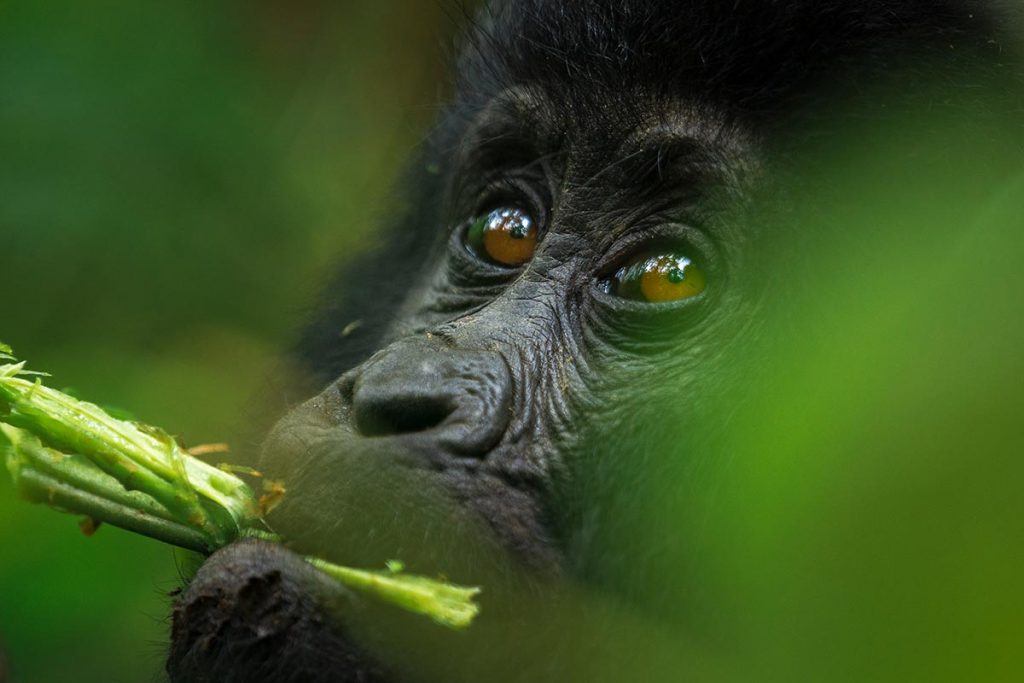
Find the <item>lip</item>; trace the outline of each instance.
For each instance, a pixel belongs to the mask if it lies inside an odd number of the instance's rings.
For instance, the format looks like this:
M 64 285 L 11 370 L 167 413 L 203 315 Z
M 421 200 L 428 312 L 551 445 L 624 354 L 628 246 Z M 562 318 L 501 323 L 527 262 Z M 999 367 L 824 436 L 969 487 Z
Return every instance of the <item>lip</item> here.
M 379 567 L 396 558 L 419 573 L 443 573 L 454 581 L 476 586 L 482 565 L 510 564 L 549 571 L 560 564 L 560 557 L 544 526 L 539 490 L 529 484 L 529 472 L 506 472 L 510 460 L 500 447 L 483 460 L 435 452 L 436 439 L 418 439 L 413 435 L 363 437 L 349 429 L 351 414 L 341 395 L 338 386 L 294 409 L 281 420 L 266 439 L 257 468 L 270 479 L 283 481 L 287 489 L 279 505 L 267 516 L 269 525 L 303 553 L 354 566 Z
M 354 566 L 383 567 L 387 561 L 397 559 L 420 573 L 441 573 L 460 583 L 479 583 L 481 565 L 511 564 L 546 575 L 560 574 L 561 555 L 543 524 L 543 514 L 535 491 L 526 474 L 504 477 L 475 461 L 442 464 L 434 455 L 416 448 L 424 445 L 405 438 L 341 438 L 337 435 L 307 443 L 306 451 L 280 452 L 259 467 L 270 477 L 288 482 L 286 494 L 267 519 L 270 526 L 303 553 Z M 274 465 L 284 462 L 297 465 L 284 473 Z

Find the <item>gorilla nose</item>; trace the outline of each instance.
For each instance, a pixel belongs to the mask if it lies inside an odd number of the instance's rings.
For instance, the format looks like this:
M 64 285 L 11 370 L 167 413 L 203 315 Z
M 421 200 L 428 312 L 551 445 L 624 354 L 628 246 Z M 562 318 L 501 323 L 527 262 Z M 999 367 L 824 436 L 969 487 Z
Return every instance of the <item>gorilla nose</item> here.
M 342 392 L 350 396 L 355 427 L 364 437 L 403 436 L 427 441 L 429 445 L 462 457 L 483 457 L 501 438 L 509 424 L 511 401 L 511 374 L 502 356 L 495 352 L 445 348 L 423 340 L 397 342 L 342 378 Z

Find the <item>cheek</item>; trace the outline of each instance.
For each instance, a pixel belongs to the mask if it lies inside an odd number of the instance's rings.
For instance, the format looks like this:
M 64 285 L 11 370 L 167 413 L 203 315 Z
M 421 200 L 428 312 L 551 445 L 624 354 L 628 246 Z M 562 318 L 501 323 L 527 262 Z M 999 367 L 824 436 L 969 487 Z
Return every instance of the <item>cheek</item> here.
M 578 575 L 641 602 L 654 611 L 664 610 L 674 618 L 694 610 L 694 597 L 684 590 L 696 583 L 685 580 L 701 571 L 699 552 L 703 539 L 700 520 L 706 519 L 717 489 L 716 478 L 724 460 L 716 443 L 730 416 L 728 404 L 703 397 L 721 388 L 715 387 L 717 373 L 701 363 L 675 367 L 666 362 L 664 368 L 650 367 L 646 372 L 620 375 L 617 381 L 603 384 L 587 402 L 592 411 L 577 417 L 579 429 L 566 453 L 568 476 L 561 482 L 557 504 L 559 536 L 565 539 L 567 562 Z M 650 576 L 674 578 L 650 582 Z
M 566 402 L 572 407 L 571 428 L 563 445 L 569 478 L 579 489 L 573 496 L 589 506 L 611 499 L 627 513 L 633 513 L 650 491 L 673 482 L 684 482 L 712 458 L 741 397 L 742 383 L 727 371 L 728 362 L 724 355 L 712 355 L 696 350 L 679 350 L 676 354 L 644 358 L 622 356 L 587 366 L 590 374 L 571 384 Z
M 590 469 L 618 468 L 621 474 L 633 478 L 639 476 L 650 461 L 665 452 L 664 444 L 672 442 L 672 437 L 679 429 L 693 435 L 699 406 L 701 394 L 710 390 L 707 383 L 711 378 L 700 375 L 707 368 L 688 355 L 681 354 L 674 358 L 643 358 L 622 354 L 613 354 L 596 362 L 581 364 L 586 369 L 557 389 L 564 390 L 561 401 L 569 413 L 559 446 L 566 451 L 571 478 L 586 478 Z

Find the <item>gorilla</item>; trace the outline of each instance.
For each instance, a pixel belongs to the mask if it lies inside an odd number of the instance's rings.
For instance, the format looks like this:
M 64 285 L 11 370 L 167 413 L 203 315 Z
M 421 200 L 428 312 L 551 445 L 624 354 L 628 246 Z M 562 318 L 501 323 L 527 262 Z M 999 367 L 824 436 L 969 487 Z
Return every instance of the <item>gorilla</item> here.
M 882 228 L 842 229 L 872 215 L 850 192 L 867 186 L 928 216 L 965 216 L 977 206 L 937 197 L 920 203 L 927 180 L 913 171 L 985 158 L 968 171 L 979 186 L 1009 177 L 993 127 L 1015 131 L 1020 99 L 1005 8 L 977 0 L 497 0 L 468 20 L 455 67 L 454 96 L 410 162 L 388 222 L 376 232 L 373 247 L 346 260 L 294 349 L 296 400 L 248 462 L 288 487 L 268 521 L 288 542 L 286 547 L 242 540 L 210 557 L 175 601 L 167 672 L 175 682 L 731 680 L 731 588 L 702 557 L 715 551 L 708 525 L 729 436 L 775 353 L 793 342 L 779 301 L 800 302 L 827 326 L 829 303 L 814 295 L 812 244 L 855 250 Z M 413 570 L 483 587 L 481 618 L 465 632 L 452 632 L 350 594 L 302 563 L 299 552 L 370 568 L 397 557 Z M 824 160 L 856 157 L 860 173 L 840 178 Z M 917 142 L 943 139 L 940 151 Z

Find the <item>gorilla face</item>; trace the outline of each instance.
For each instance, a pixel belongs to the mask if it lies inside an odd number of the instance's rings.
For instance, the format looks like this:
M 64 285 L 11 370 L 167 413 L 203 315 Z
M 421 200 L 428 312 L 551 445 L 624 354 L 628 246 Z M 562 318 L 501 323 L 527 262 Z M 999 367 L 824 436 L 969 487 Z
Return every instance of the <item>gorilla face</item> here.
M 663 548 L 629 548 L 629 531 L 641 518 L 644 480 L 679 475 L 678 497 L 701 485 L 697 472 L 708 444 L 727 427 L 729 402 L 741 394 L 743 379 L 733 363 L 760 328 L 761 306 L 782 258 L 774 235 L 755 210 L 755 197 L 782 194 L 792 147 L 828 133 L 827 89 L 856 81 L 883 79 L 894 57 L 924 59 L 952 41 L 966 54 L 985 49 L 989 30 L 978 7 L 958 3 L 902 2 L 880 12 L 858 2 L 751 3 L 744 9 L 716 2 L 549 2 L 525 0 L 497 3 L 471 31 L 458 68 L 457 94 L 408 174 L 404 206 L 371 253 L 358 256 L 328 291 L 298 353 L 317 390 L 281 420 L 263 446 L 257 467 L 287 485 L 288 493 L 269 521 L 295 549 L 352 565 L 377 566 L 395 556 L 420 573 L 441 573 L 461 583 L 484 585 L 486 605 L 478 635 L 488 648 L 518 632 L 515 616 L 574 585 L 626 599 L 628 610 L 673 622 L 689 604 L 685 589 L 623 579 L 644 576 L 658 561 L 677 562 L 679 546 L 697 542 L 665 531 Z M 174 680 L 405 680 L 413 664 L 377 661 L 390 630 L 404 628 L 331 585 L 285 550 L 247 541 L 217 554 L 201 569 L 176 606 L 170 671 Z M 570 665 L 532 670 L 533 679 L 579 679 Z M 609 635 L 580 613 L 569 627 L 603 639 Z M 523 640 L 498 660 L 519 662 Z
M 725 329 L 736 319 L 735 296 L 729 290 L 729 264 L 740 243 L 709 215 L 711 194 L 736 195 L 748 175 L 749 151 L 737 134 L 715 138 L 698 115 L 683 115 L 668 125 L 659 117 L 593 130 L 570 131 L 549 98 L 517 90 L 501 92 L 467 124 L 446 179 L 442 242 L 433 246 L 422 275 L 405 274 L 398 260 L 377 276 L 407 279 L 408 295 L 374 355 L 346 372 L 279 426 L 259 466 L 282 474 L 298 502 L 299 480 L 306 481 L 310 443 L 293 443 L 312 427 L 320 429 L 351 485 L 361 490 L 372 482 L 354 483 L 361 470 L 372 481 L 389 462 L 417 472 L 417 488 L 433 481 L 525 563 L 541 571 L 558 572 L 565 559 L 553 522 L 552 497 L 578 466 L 582 448 L 599 431 L 625 435 L 637 426 L 638 406 L 614 398 L 627 387 L 638 387 L 652 404 L 670 405 L 660 392 L 677 391 L 684 380 L 714 376 L 717 352 L 729 340 Z M 331 490 L 331 499 L 352 500 L 338 493 L 337 482 L 309 481 L 309 486 Z M 568 150 L 557 151 L 552 140 L 576 140 Z M 616 150 L 608 157 L 608 135 L 614 135 Z M 302 524 L 324 524 L 320 515 Z

